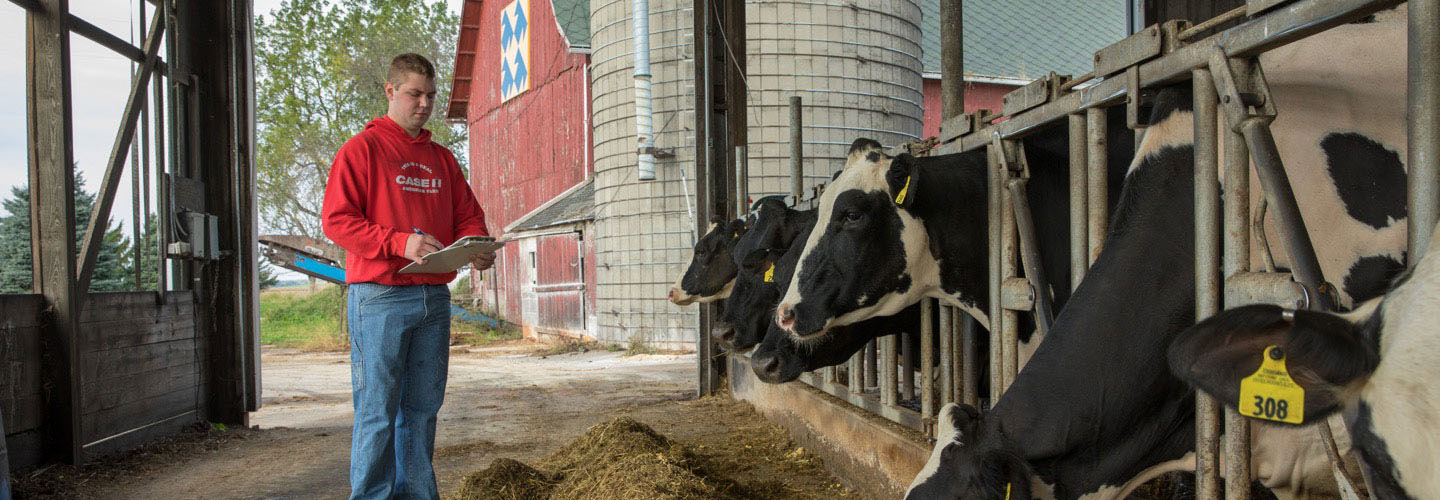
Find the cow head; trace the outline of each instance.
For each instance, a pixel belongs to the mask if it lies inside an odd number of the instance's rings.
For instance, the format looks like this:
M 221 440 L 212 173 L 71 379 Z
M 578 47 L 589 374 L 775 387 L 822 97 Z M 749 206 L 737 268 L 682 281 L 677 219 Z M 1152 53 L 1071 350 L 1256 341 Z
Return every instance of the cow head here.
M 1239 400 L 1241 381 L 1256 372 L 1265 357 L 1283 361 L 1292 379 L 1304 389 L 1303 419 L 1307 422 L 1320 420 L 1358 396 L 1358 386 L 1377 366 L 1379 358 L 1365 332 L 1365 323 L 1357 324 L 1341 316 L 1320 312 L 1287 310 L 1269 304 L 1246 306 L 1221 312 L 1182 332 L 1172 343 L 1168 352 L 1171 369 L 1177 376 L 1228 405 L 1235 406 L 1244 414 L 1250 415 L 1254 405 Z
M 731 253 L 736 243 L 746 230 L 745 221 L 738 219 L 729 222 L 717 217 L 712 220 L 712 227 L 694 246 L 692 259 L 686 271 L 669 290 L 668 300 L 678 305 L 686 305 L 697 302 L 710 302 L 722 299 L 729 295 L 737 269 Z
M 762 249 L 752 250 L 742 261 L 732 292 L 726 300 L 721 320 L 731 326 L 714 338 L 727 350 L 734 352 L 748 349 L 758 343 L 771 323 L 774 304 L 779 300 L 779 289 L 776 285 L 776 265 L 786 250 L 780 249 Z
M 1031 472 L 1027 463 L 1005 440 L 999 432 L 987 426 L 977 410 L 970 406 L 951 403 L 942 408 L 937 419 L 939 426 L 936 443 L 929 460 L 911 484 L 905 496 L 906 500 L 951 499 L 996 499 L 1024 500 L 1032 498 Z
M 795 380 L 804 372 L 844 363 L 873 339 L 913 329 L 920 321 L 920 306 L 916 304 L 909 307 L 897 315 L 874 318 L 854 324 L 838 327 L 830 334 L 810 342 L 800 342 L 770 321 L 763 341 L 750 356 L 751 369 L 762 382 L 777 384 Z
M 922 181 L 914 158 L 907 154 L 891 157 L 880 152 L 878 142 L 861 138 L 853 144 L 844 169 L 820 197 L 816 224 L 805 241 L 796 271 L 776 312 L 776 324 L 801 338 L 813 338 L 830 327 L 848 324 L 868 317 L 893 314 L 919 299 L 925 290 L 915 282 L 917 276 L 938 282 L 938 265 L 929 250 L 929 240 L 922 222 L 908 212 L 918 201 L 917 187 Z

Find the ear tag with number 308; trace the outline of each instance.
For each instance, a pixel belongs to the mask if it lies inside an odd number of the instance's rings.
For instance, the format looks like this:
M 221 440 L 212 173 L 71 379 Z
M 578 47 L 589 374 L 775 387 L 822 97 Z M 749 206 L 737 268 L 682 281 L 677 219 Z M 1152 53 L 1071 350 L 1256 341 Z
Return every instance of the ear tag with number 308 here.
M 1242 414 L 1250 417 L 1294 424 L 1303 424 L 1304 389 L 1291 378 L 1287 370 L 1284 354 L 1277 345 L 1270 345 L 1264 350 L 1261 366 L 1252 374 L 1241 381 L 1239 401 L 1237 407 Z
M 773 263 L 769 267 L 765 272 L 763 278 L 766 283 L 774 282 L 774 275 L 775 267 Z

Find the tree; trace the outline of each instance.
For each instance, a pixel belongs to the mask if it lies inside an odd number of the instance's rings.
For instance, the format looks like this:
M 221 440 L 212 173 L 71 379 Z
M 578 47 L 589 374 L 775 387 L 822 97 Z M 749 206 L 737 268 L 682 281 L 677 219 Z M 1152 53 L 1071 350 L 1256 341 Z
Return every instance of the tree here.
M 31 244 L 30 192 L 28 185 L 12 187 L 11 197 L 0 202 L 9 214 L 0 218 L 0 293 L 31 293 L 33 289 L 33 265 Z M 106 232 L 97 255 L 96 264 L 89 291 L 114 291 L 130 289 L 133 285 L 133 277 L 127 281 L 126 276 L 133 276 L 133 271 L 127 264 L 129 242 L 119 225 L 107 220 L 105 226 Z M 75 236 L 78 252 L 83 244 L 85 233 L 95 202 L 95 195 L 84 190 L 85 180 L 81 172 L 75 172 Z
M 443 122 L 444 105 L 448 100 L 459 20 L 446 11 L 444 0 L 362 0 L 333 3 L 328 0 L 286 0 L 269 16 L 263 16 L 256 21 L 257 101 L 257 159 L 259 208 L 264 231 L 323 238 L 319 215 L 325 185 L 335 153 L 347 139 L 360 131 L 369 120 L 384 114 L 388 108 L 383 86 L 391 57 L 411 51 L 426 56 L 436 65 L 439 94 L 429 127 L 433 141 L 460 152 L 456 155 L 462 166 L 466 163 L 464 126 Z
M 262 290 L 276 286 L 279 281 L 277 276 L 275 275 L 274 268 L 265 257 L 260 257 L 257 267 L 258 288 Z

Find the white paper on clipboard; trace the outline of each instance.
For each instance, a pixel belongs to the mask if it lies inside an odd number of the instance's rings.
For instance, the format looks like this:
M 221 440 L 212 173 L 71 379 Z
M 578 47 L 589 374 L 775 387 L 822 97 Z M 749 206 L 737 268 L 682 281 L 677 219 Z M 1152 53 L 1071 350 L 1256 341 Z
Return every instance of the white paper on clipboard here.
M 398 274 L 429 273 L 445 273 L 454 271 L 469 264 L 472 256 L 494 252 L 504 246 L 505 241 L 498 241 L 488 236 L 468 236 L 460 239 L 444 249 L 423 256 L 426 261 L 425 264 L 412 263 L 399 270 Z

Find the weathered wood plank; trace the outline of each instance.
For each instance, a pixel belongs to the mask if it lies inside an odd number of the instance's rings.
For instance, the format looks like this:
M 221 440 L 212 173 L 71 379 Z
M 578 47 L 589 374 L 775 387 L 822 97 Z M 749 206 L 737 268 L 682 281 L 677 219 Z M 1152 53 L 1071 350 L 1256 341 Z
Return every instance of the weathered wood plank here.
M 197 365 L 189 364 L 167 367 L 142 373 L 108 378 L 101 382 L 85 384 L 82 388 L 82 415 L 89 415 L 105 410 L 116 408 L 133 401 L 141 401 L 160 396 L 177 390 L 188 389 L 192 391 L 199 380 Z
M 190 411 L 157 422 L 145 427 L 87 445 L 83 450 L 86 461 L 92 460 L 108 454 L 132 448 L 148 442 L 159 437 L 174 434 L 186 427 L 202 420 L 198 412 Z
M 90 352 L 81 354 L 82 374 L 86 383 L 99 382 L 103 379 L 137 374 L 173 366 L 196 363 L 197 347 L 193 338 Z
M 43 434 L 37 430 L 28 430 L 14 434 L 9 434 L 5 436 L 9 462 L 12 471 L 39 466 L 43 459 Z
M 88 343 L 87 352 L 96 352 L 120 348 L 196 338 L 194 318 L 179 319 L 157 323 L 145 318 L 88 324 L 81 327 L 82 338 Z
M 2 294 L 0 298 L 0 329 L 32 327 L 40 326 L 40 314 L 44 307 L 44 296 L 32 294 Z
M 83 416 L 81 428 L 85 443 L 91 443 L 101 439 L 192 410 L 197 406 L 195 388 L 184 388 L 150 398 L 138 399 L 116 407 L 98 411 Z
M 5 398 L 5 430 L 6 434 L 28 431 L 40 430 L 44 423 L 45 403 L 41 394 L 37 392 L 32 394 L 18 395 L 14 399 Z
M 139 317 L 162 318 L 189 317 L 194 314 L 193 301 L 189 292 L 175 292 L 167 293 L 167 300 L 162 305 L 154 292 L 104 292 L 91 294 L 79 318 L 81 324 L 100 322 L 123 318 Z

